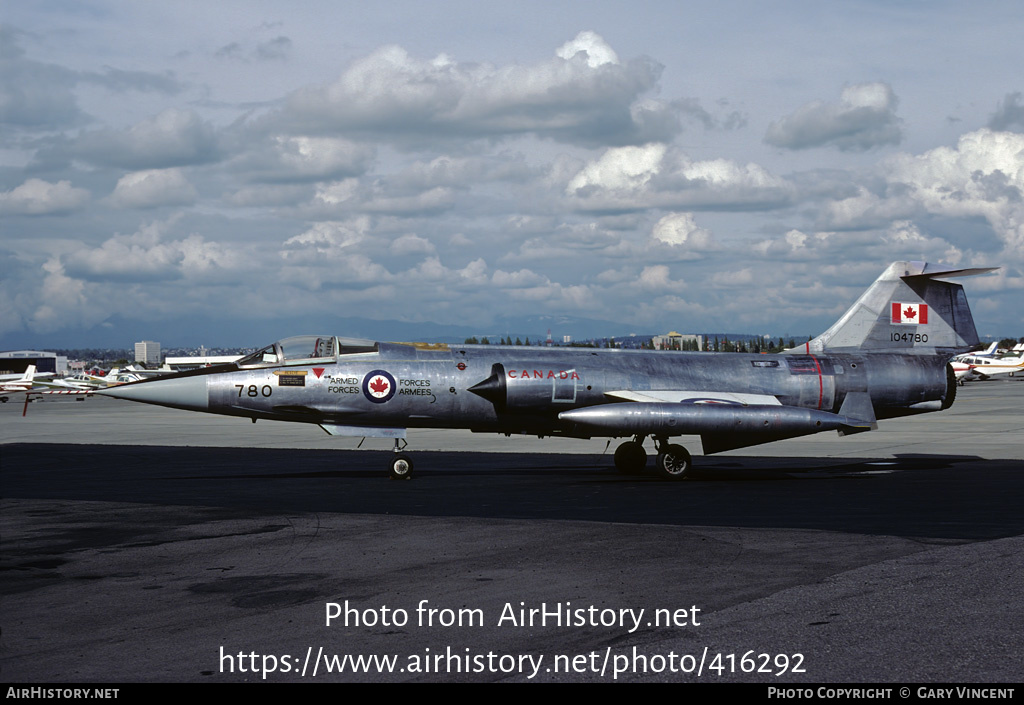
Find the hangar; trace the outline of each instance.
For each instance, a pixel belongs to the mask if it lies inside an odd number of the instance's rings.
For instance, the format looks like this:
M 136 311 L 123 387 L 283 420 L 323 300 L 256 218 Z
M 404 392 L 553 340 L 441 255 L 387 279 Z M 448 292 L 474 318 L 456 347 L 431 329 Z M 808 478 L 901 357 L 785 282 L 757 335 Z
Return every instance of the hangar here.
M 60 375 L 66 374 L 68 369 L 68 360 L 66 356 L 60 356 L 52 352 L 25 350 L 21 351 L 6 351 L 0 352 L 0 374 L 23 374 L 30 365 L 35 365 L 38 373 L 52 373 Z

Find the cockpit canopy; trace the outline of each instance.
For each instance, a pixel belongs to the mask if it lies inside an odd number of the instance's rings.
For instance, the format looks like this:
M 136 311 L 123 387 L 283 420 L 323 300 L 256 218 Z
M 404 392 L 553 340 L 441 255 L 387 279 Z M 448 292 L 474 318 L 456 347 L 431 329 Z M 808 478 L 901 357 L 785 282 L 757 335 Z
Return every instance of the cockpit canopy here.
M 373 341 L 363 339 L 328 336 L 305 335 L 292 337 L 276 342 L 239 360 L 236 364 L 240 367 L 252 367 L 272 365 L 282 365 L 332 362 L 342 355 L 377 352 L 379 346 Z

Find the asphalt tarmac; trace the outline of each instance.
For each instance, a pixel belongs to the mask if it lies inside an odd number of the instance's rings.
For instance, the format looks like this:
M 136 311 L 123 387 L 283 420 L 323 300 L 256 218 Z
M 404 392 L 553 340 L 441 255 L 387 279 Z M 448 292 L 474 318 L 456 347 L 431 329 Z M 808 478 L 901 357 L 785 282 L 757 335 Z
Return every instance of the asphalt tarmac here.
M 1024 379 L 998 378 L 966 385 L 949 411 L 883 422 L 878 431 L 841 439 L 832 433 L 699 458 L 696 478 L 674 483 L 617 474 L 605 441 L 516 438 L 436 431 L 409 433 L 417 477 L 406 483 L 386 478 L 387 442 L 331 438 L 315 427 L 208 416 L 100 398 L 48 400 L 0 405 L 0 679 L 15 683 L 504 681 L 755 682 L 787 686 L 816 683 L 1019 683 L 1024 659 L 1024 609 L 1020 589 L 1024 566 Z

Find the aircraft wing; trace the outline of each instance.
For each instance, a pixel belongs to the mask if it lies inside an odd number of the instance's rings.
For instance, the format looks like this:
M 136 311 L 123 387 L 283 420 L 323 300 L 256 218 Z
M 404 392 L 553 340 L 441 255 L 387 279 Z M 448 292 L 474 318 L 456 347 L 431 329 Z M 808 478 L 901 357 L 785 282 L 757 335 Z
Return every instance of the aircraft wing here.
M 643 403 L 667 402 L 697 404 L 764 405 L 769 406 L 781 404 L 775 396 L 769 395 L 723 392 L 660 390 L 644 391 L 640 392 L 628 390 L 605 392 L 607 397 Z

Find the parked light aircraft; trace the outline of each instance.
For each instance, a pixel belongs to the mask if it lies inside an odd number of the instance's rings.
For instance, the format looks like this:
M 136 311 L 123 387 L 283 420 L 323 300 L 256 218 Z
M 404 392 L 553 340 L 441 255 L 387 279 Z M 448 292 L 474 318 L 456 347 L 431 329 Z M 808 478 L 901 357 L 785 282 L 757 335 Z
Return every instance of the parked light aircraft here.
M 0 382 L 0 402 L 5 403 L 8 401 L 8 394 L 26 392 L 33 388 L 33 382 L 37 369 L 35 365 L 29 365 L 21 376 L 11 379 L 6 379 Z
M 316 424 L 332 435 L 394 438 L 391 477 L 410 478 L 414 462 L 404 451 L 407 427 L 467 428 L 473 431 L 579 437 L 627 437 L 615 452 L 615 465 L 623 472 L 639 472 L 647 463 L 643 442 L 652 437 L 657 451 L 656 469 L 666 478 L 684 478 L 692 466 L 689 451 L 669 439 L 683 435 L 700 435 L 704 454 L 832 430 L 842 435 L 872 430 L 880 419 L 946 409 L 955 401 L 956 383 L 948 358 L 979 343 L 963 287 L 941 279 L 989 272 L 993 269 L 943 269 L 920 262 L 892 263 L 845 314 L 821 336 L 779 355 L 518 347 L 481 345 L 430 346 L 379 342 L 332 336 L 301 336 L 281 340 L 231 364 L 175 374 L 98 391 L 107 396 L 196 411 Z
M 986 357 L 993 358 L 998 355 L 998 342 L 993 342 L 984 350 L 978 351 L 971 353 L 965 353 L 955 357 L 960 358 L 969 355 L 975 357 Z
M 1005 355 L 999 358 L 977 357 L 969 355 L 963 356 L 957 356 L 959 363 L 970 365 L 972 374 L 982 379 L 996 375 L 1007 374 L 1011 376 L 1018 372 L 1024 372 L 1024 353 L 1014 356 Z
M 961 361 L 960 356 L 955 356 L 949 363 L 954 373 L 955 379 L 960 386 L 963 386 L 966 381 L 974 377 L 975 366 L 971 364 Z

